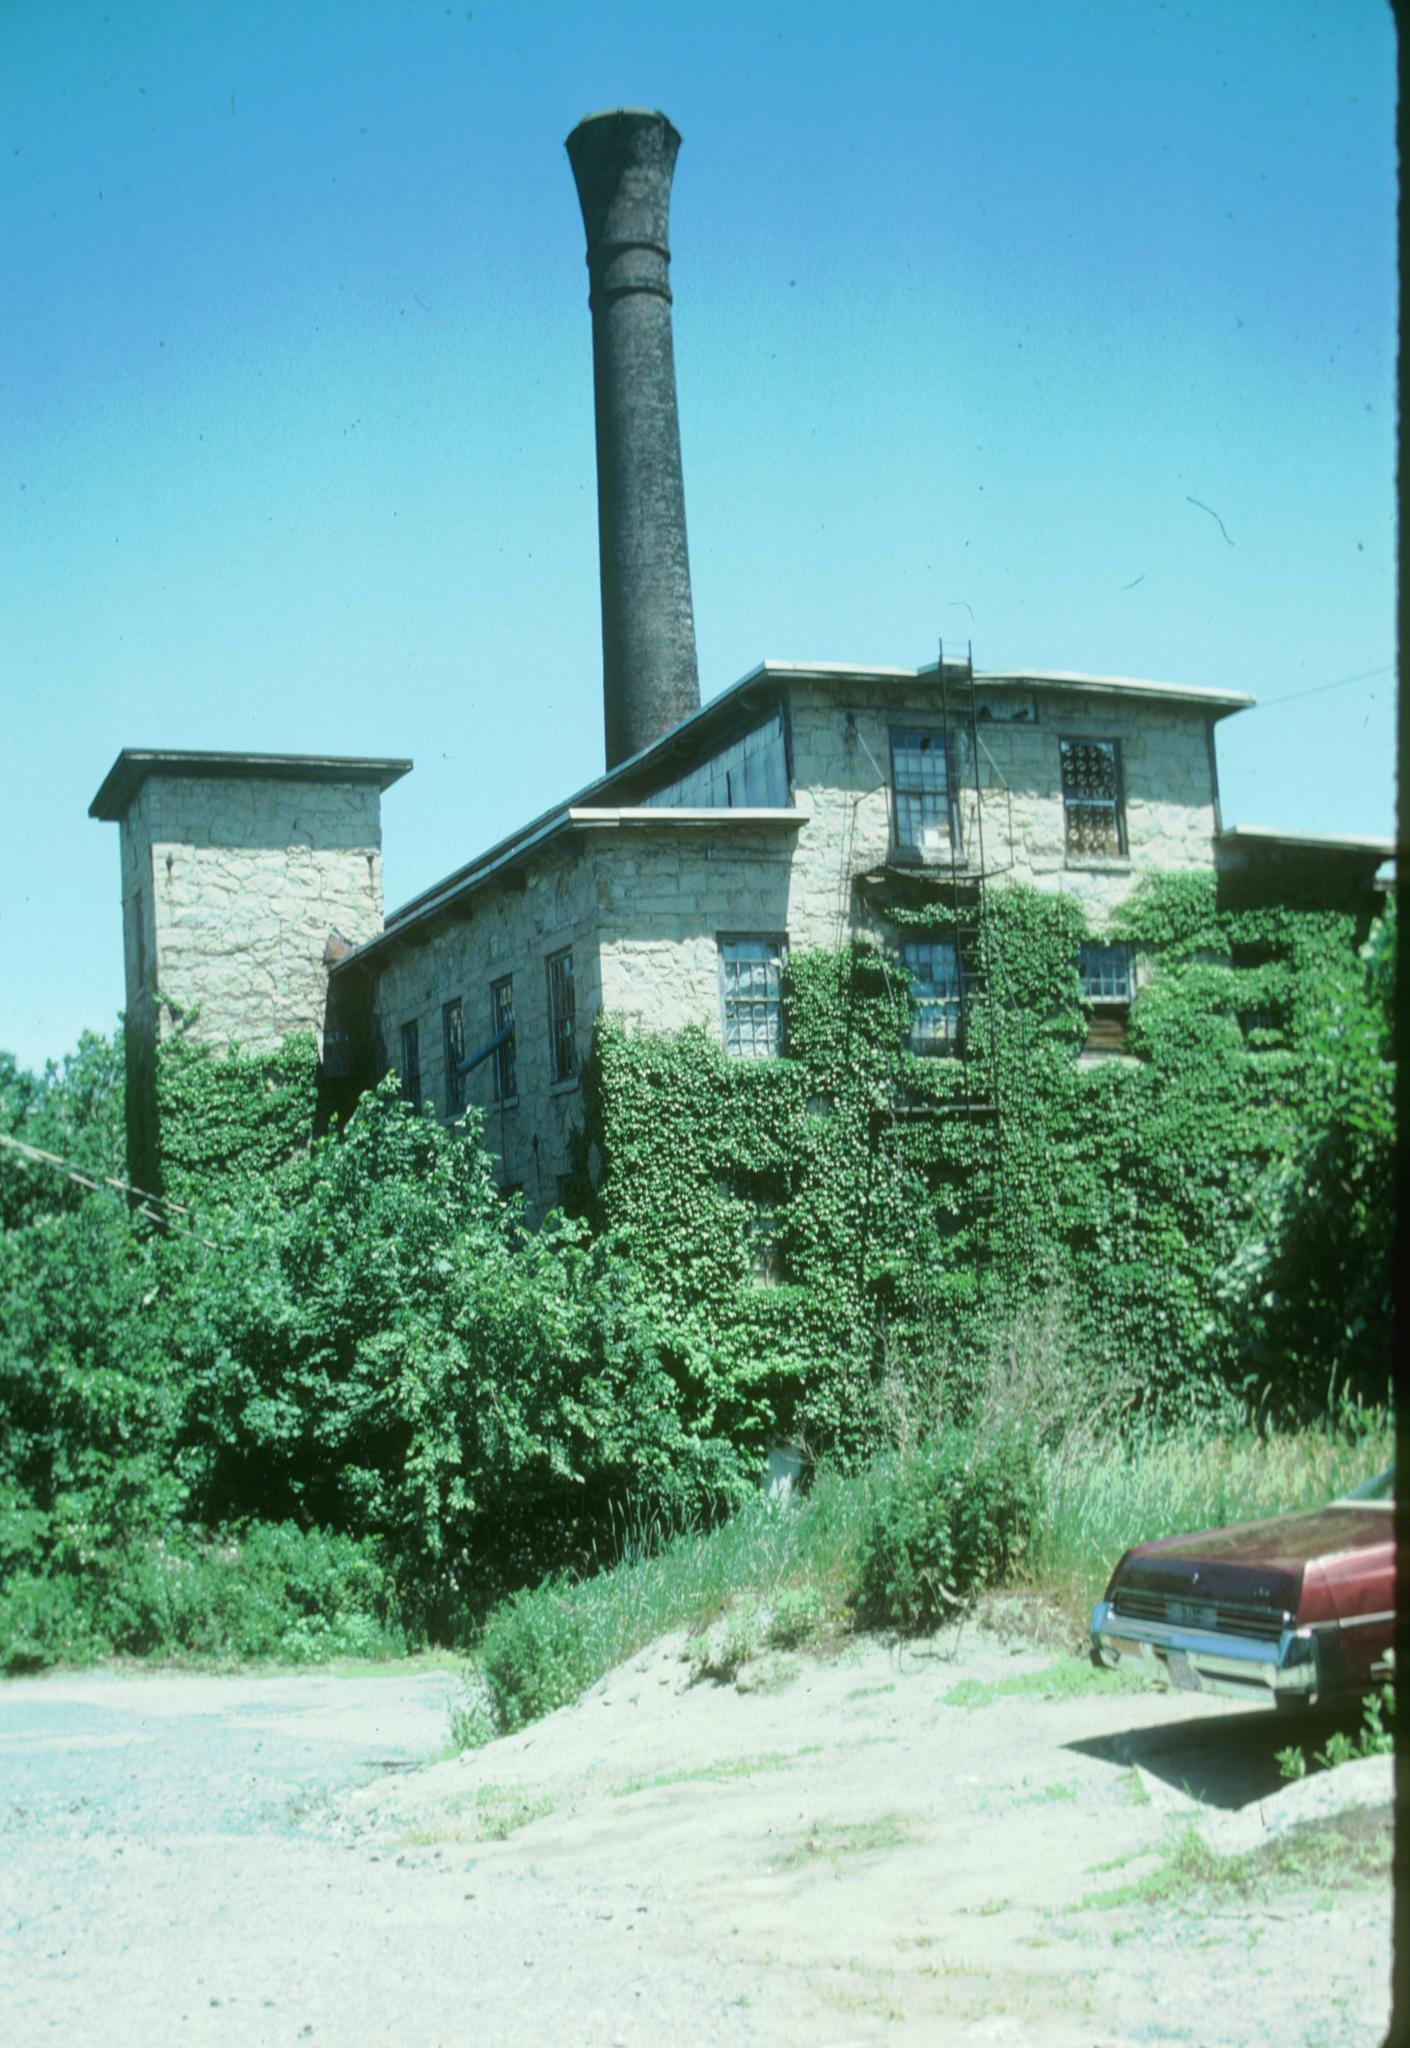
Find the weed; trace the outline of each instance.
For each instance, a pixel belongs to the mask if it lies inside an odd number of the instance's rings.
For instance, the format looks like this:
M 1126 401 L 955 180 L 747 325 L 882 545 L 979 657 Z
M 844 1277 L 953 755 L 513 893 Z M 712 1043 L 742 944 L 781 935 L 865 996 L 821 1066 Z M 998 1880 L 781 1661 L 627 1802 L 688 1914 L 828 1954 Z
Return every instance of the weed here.
M 873 1854 L 904 1846 L 913 1840 L 912 1823 L 904 1814 L 891 1813 L 866 1822 L 849 1824 L 816 1822 L 796 1846 L 779 1860 L 777 1868 L 801 1868 L 821 1856 L 837 1861 L 845 1857 Z
M 1145 1689 L 1145 1681 L 1124 1672 L 1098 1669 L 1082 1658 L 1063 1658 L 1037 1672 L 1016 1673 L 996 1681 L 962 1680 L 944 1695 L 942 1704 L 966 1708 L 986 1707 L 1003 1697 L 1039 1697 L 1047 1699 L 1066 1699 L 1094 1692 L 1119 1692 Z
M 735 1779 L 748 1779 L 761 1773 L 788 1769 L 798 1758 L 821 1753 L 821 1745 L 804 1745 L 793 1753 L 774 1752 L 723 1760 L 717 1763 L 659 1773 L 650 1777 L 631 1779 L 616 1789 L 614 1797 L 627 1797 L 641 1792 L 689 1782 L 724 1782 Z
M 1078 1904 L 1078 1910 L 1112 1910 L 1140 1904 L 1170 1904 L 1195 1895 L 1231 1895 L 1250 1900 L 1276 1890 L 1379 1880 L 1390 1872 L 1391 1820 L 1386 1811 L 1365 1810 L 1285 1833 L 1245 1854 L 1221 1857 L 1212 1852 L 1192 1823 L 1176 1838 L 1156 1870 L 1111 1889 L 1088 1894 Z

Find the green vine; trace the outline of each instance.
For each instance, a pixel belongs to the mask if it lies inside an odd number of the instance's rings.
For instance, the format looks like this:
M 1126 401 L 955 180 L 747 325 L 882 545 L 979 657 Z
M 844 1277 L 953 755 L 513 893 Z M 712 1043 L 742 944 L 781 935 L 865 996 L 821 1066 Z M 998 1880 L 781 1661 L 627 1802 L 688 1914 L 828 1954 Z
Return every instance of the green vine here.
M 872 1447 L 898 1382 L 906 1400 L 963 1406 L 995 1324 L 1032 1293 L 1061 1290 L 1077 1342 L 1166 1414 L 1233 1398 L 1306 1409 L 1325 1401 L 1329 1375 L 1381 1394 L 1389 1371 L 1388 1240 L 1391 1071 L 1384 1056 L 1387 977 L 1370 956 L 1389 949 L 1388 925 L 1364 948 L 1364 912 L 1220 900 L 1212 876 L 1168 876 L 1146 882 L 1105 937 L 1134 947 L 1142 969 L 1123 1059 L 1080 1060 L 1088 1023 L 1076 966 L 1086 928 L 1078 904 L 1017 886 L 991 894 L 983 975 L 967 1020 L 972 1058 L 917 1058 L 909 1049 L 909 976 L 878 944 L 792 957 L 784 975 L 785 1056 L 769 1062 L 734 1061 L 698 1026 L 673 1035 L 630 1034 L 610 1018 L 599 1022 L 589 1074 L 584 1155 L 595 1161 L 594 1222 L 643 1272 L 701 1373 L 714 1376 L 721 1429 L 790 1430 L 860 1456 Z M 954 920 L 942 907 L 893 904 L 881 913 L 893 927 L 944 935 Z M 967 1102 L 996 1093 L 1002 1109 L 1000 1147 Z

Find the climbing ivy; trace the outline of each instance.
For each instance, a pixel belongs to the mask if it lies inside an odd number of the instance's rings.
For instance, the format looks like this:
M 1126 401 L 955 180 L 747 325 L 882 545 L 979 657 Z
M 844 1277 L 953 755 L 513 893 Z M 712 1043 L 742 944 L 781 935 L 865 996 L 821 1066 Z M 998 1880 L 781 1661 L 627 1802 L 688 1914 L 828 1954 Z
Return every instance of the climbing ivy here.
M 1391 1087 L 1386 1017 L 1391 931 L 1354 909 L 1230 899 L 1209 875 L 1153 877 L 1137 889 L 1104 940 L 1130 943 L 1142 970 L 1124 1057 L 1081 1060 L 1087 1025 L 1076 960 L 1087 927 L 1078 903 L 1018 886 L 993 892 L 968 1024 L 971 1059 L 919 1058 L 909 1050 L 909 976 L 879 943 L 793 956 L 784 974 L 785 1052 L 777 1061 L 730 1060 L 703 1029 L 640 1035 L 601 1019 L 588 1072 L 584 1158 L 594 1163 L 593 1221 L 641 1270 L 677 1331 L 724 1434 L 790 1431 L 859 1457 L 875 1447 L 891 1401 L 963 1411 L 993 1329 L 1026 1294 L 1061 1291 L 1074 1341 L 1166 1416 L 1237 1399 L 1288 1412 L 1321 1406 L 1331 1385 L 1383 1394 L 1388 1374 Z M 951 912 L 915 902 L 885 905 L 884 923 L 936 937 L 954 929 Z M 999 1145 L 972 1101 L 997 1094 L 1002 1111 Z
M 307 1154 L 315 1126 L 318 1098 L 318 1054 L 312 1034 L 289 1036 L 276 1050 L 255 1055 L 233 1049 L 220 1056 L 187 1036 L 179 1034 L 163 1042 L 157 1054 L 157 1100 L 164 1194 L 202 1211 L 241 1192 L 244 1186 Z

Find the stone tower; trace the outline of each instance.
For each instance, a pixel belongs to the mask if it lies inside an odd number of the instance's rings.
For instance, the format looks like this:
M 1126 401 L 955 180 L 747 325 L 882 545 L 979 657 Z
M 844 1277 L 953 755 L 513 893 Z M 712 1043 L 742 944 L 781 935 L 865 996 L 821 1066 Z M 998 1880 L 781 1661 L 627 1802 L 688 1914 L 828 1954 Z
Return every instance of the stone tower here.
M 138 1186 L 159 1193 L 160 1163 L 155 1057 L 157 1045 L 178 1026 L 200 1043 L 254 1053 L 273 1050 L 292 1032 L 312 1032 L 322 1055 L 329 956 L 376 935 L 383 925 L 380 795 L 412 766 L 403 760 L 124 749 L 89 806 L 91 817 L 119 823 L 126 982 L 127 1122 L 129 1176 Z

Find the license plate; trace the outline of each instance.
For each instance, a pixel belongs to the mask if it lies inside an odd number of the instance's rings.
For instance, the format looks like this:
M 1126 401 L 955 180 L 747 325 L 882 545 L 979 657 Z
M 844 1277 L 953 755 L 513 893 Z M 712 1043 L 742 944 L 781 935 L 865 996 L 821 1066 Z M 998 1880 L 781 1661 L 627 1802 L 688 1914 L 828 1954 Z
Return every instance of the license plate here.
M 1170 1681 L 1175 1689 L 1194 1691 L 1200 1690 L 1199 1678 L 1187 1654 L 1179 1651 L 1170 1651 L 1167 1656 L 1167 1664 Z
M 1120 1656 L 1141 1660 L 1143 1646 L 1134 1640 L 1112 1635 L 1108 1640 L 1110 1648 Z

